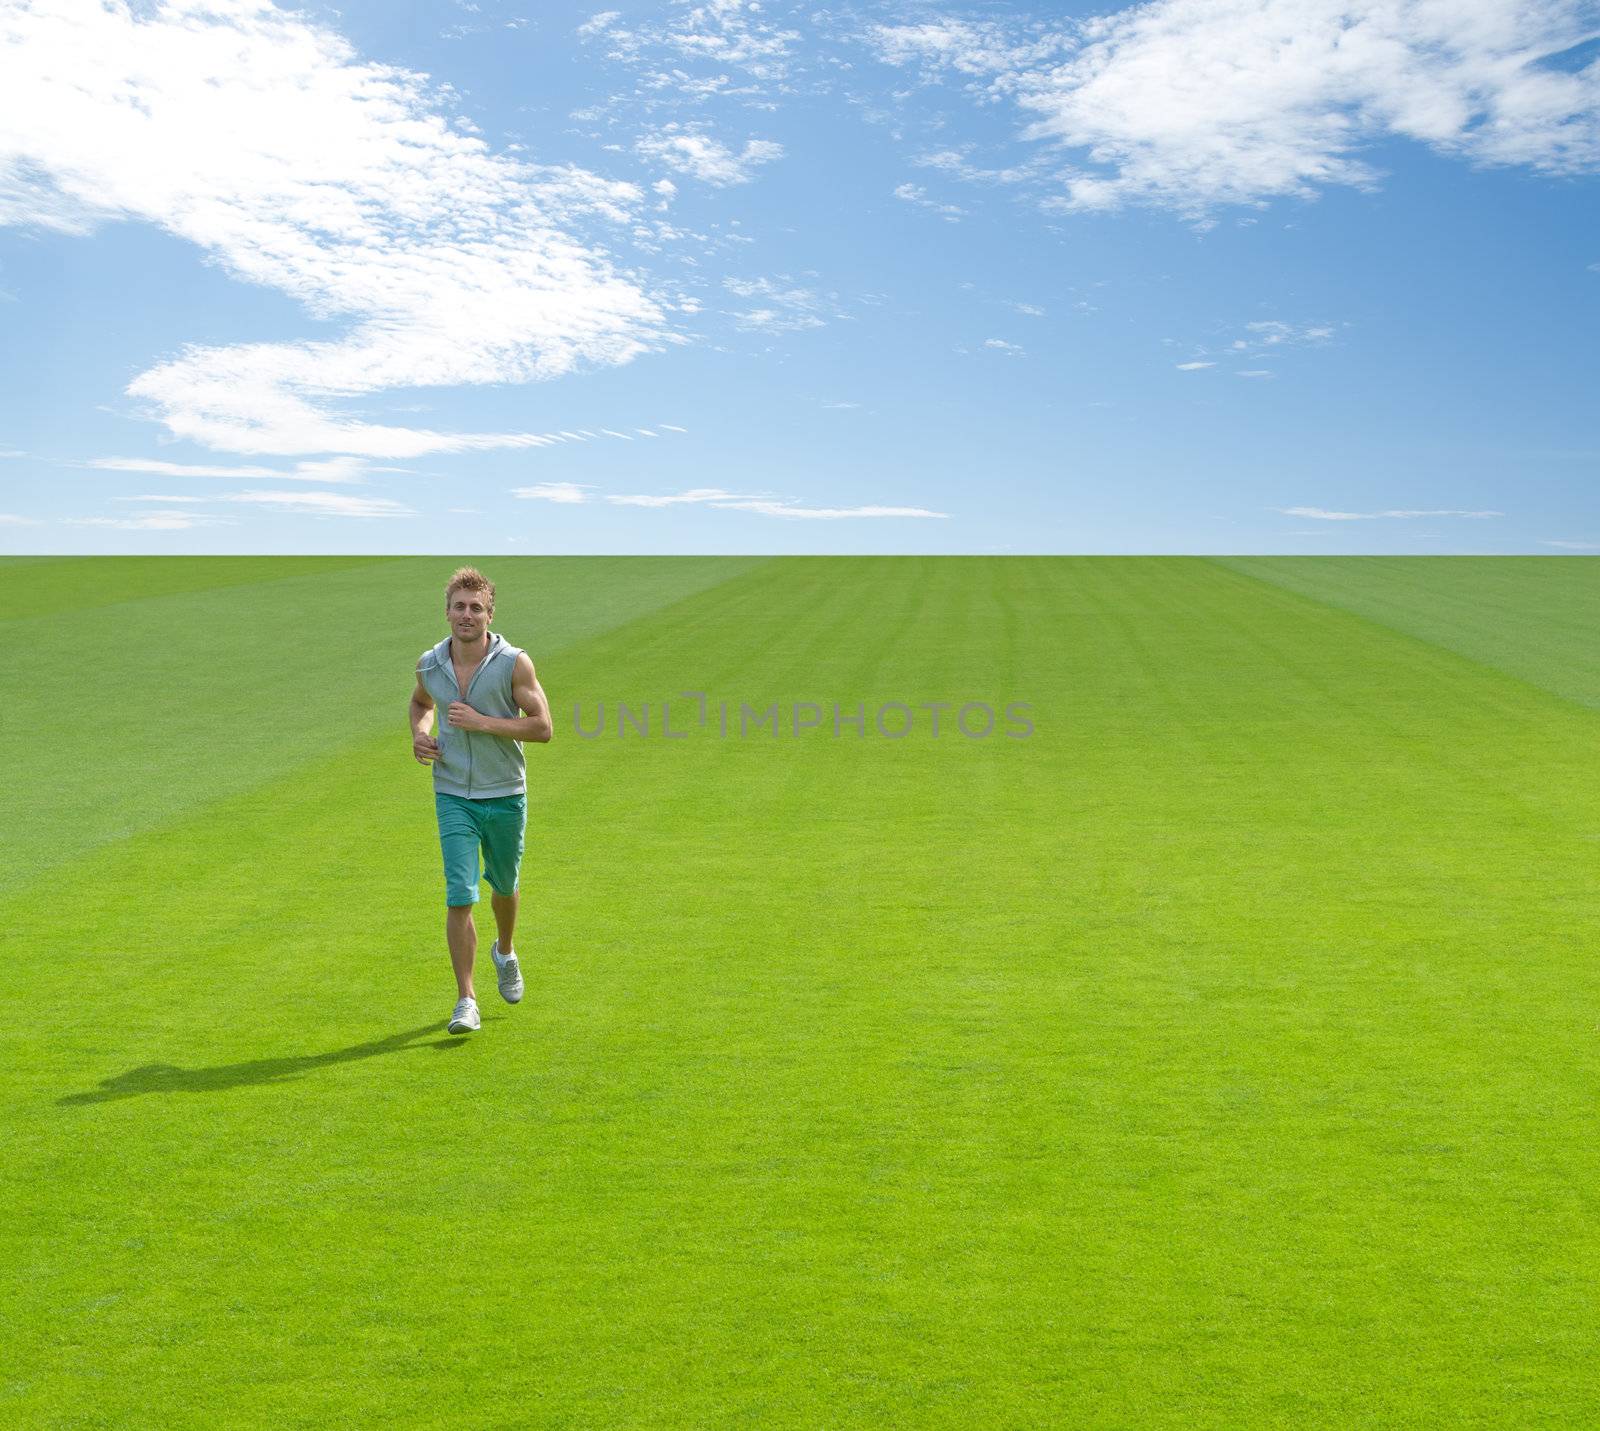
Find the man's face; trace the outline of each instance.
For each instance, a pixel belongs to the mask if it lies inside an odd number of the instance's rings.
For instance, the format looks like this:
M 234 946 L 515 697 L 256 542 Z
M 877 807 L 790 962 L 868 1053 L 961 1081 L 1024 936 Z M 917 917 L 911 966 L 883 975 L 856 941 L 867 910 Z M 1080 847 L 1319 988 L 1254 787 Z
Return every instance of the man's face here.
M 447 602 L 447 616 L 454 636 L 464 642 L 474 642 L 486 632 L 492 615 L 489 605 L 486 592 L 457 588 L 450 593 Z

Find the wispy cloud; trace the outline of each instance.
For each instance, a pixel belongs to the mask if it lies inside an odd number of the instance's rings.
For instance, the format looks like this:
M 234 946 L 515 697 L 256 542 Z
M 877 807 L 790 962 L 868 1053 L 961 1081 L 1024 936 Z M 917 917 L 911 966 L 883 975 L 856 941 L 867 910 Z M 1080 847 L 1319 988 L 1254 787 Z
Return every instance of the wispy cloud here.
M 683 504 L 714 503 L 732 500 L 748 500 L 747 496 L 715 488 L 697 488 L 674 494 L 658 495 L 644 494 L 622 495 L 608 495 L 604 500 L 615 505 L 650 507 L 663 507 Z
M 778 332 L 807 330 L 826 326 L 820 314 L 825 304 L 820 295 L 809 289 L 791 285 L 786 278 L 774 279 L 765 278 L 751 279 L 727 278 L 723 286 L 738 298 L 759 300 L 759 306 L 731 313 L 741 327 Z
M 547 501 L 560 504 L 579 504 L 588 500 L 587 492 L 595 490 L 591 484 L 564 482 L 545 482 L 529 486 L 512 489 L 512 495 L 520 499 Z
M 673 123 L 637 139 L 635 150 L 642 158 L 660 163 L 677 172 L 714 187 L 726 187 L 750 182 L 760 166 L 781 158 L 784 152 L 782 145 L 770 140 L 752 139 L 745 142 L 742 150 L 735 151 L 706 132 L 704 127 Z
M 177 494 L 139 494 L 122 496 L 113 499 L 119 502 L 157 503 L 169 506 L 180 505 L 193 501 L 205 502 L 213 499 L 204 497 L 197 498 L 191 495 Z
M 942 17 L 911 24 L 874 24 L 863 37 L 880 58 L 892 65 L 917 67 L 926 82 L 937 82 L 946 71 L 977 79 L 1019 74 L 1058 59 L 1077 44 L 1074 31 L 1056 32 L 1019 22 Z
M 990 338 L 983 341 L 983 346 L 988 349 L 1005 353 L 1014 356 L 1022 356 L 1025 350 L 1021 346 L 999 338 Z
M 305 491 L 248 490 L 219 496 L 213 500 L 245 504 L 290 514 L 348 518 L 382 518 L 415 516 L 414 510 L 395 500 L 351 494 Z
M 1216 366 L 1217 358 L 1224 357 L 1234 362 L 1280 358 L 1291 348 L 1322 347 L 1332 340 L 1338 328 L 1333 324 L 1292 324 L 1277 320 L 1262 320 L 1245 323 L 1241 335 L 1219 346 L 1194 344 L 1195 359 L 1175 365 L 1180 371 L 1195 371 Z M 1238 376 L 1257 379 L 1271 377 L 1273 372 L 1262 368 L 1235 370 Z M 1177 346 L 1177 339 L 1163 339 L 1164 345 Z
M 364 459 L 344 457 L 322 461 L 302 461 L 289 471 L 269 467 L 173 463 L 159 460 L 119 458 L 99 458 L 89 460 L 86 465 L 94 469 L 166 476 L 227 479 L 258 478 L 325 483 L 361 483 L 368 466 Z
M 935 169 L 970 182 L 1006 186 L 1027 184 L 1045 177 L 1060 166 L 1046 156 L 1034 156 L 1016 164 L 997 167 L 986 166 L 973 162 L 974 146 L 969 143 L 956 147 L 921 153 L 913 161 L 917 167 Z
M 1290 344 L 1323 344 L 1333 337 L 1336 328 L 1330 324 L 1297 326 L 1277 320 L 1264 320 L 1246 323 L 1245 328 L 1252 338 L 1236 340 L 1233 346 L 1237 349 L 1245 349 L 1254 343 L 1267 348 Z
M 1554 539 L 1541 541 L 1541 544 L 1558 548 L 1581 551 L 1600 551 L 1600 542 L 1590 542 Z
M 234 525 L 233 520 L 223 517 L 180 510 L 164 510 L 133 517 L 78 517 L 61 519 L 64 524 L 133 531 L 180 531 L 209 526 Z
M 0 526 L 12 526 L 39 525 L 38 519 L 11 513 L 0 513 Z
M 315 491 L 246 490 L 239 492 L 200 497 L 165 494 L 143 494 L 116 499 L 120 501 L 171 504 L 224 502 L 251 505 L 292 514 L 347 517 L 395 517 L 416 515 L 412 509 L 392 499 Z M 232 524 L 233 519 L 178 511 L 168 511 L 127 519 L 94 518 L 70 519 L 85 524 L 141 530 L 158 529 L 178 529 L 182 526 Z
M 755 0 L 709 0 L 706 4 L 682 6 L 671 21 L 629 27 L 618 10 L 597 13 L 576 30 L 581 39 L 606 45 L 608 57 L 632 64 L 653 63 L 659 54 L 740 70 L 755 80 L 773 84 L 789 78 L 800 34 L 769 19 Z M 676 71 L 686 92 L 692 97 L 696 86 L 707 81 Z
M 734 314 L 741 327 L 776 332 L 800 331 L 825 326 L 822 320 L 813 314 L 788 312 L 771 308 L 759 307 Z
M 929 210 L 939 214 L 949 222 L 956 222 L 968 212 L 961 207 L 953 204 L 944 203 L 928 198 L 925 189 L 913 183 L 907 182 L 899 185 L 893 191 L 895 197 L 903 201 Z
M 806 507 L 791 501 L 775 499 L 761 494 L 745 495 L 712 488 L 705 488 L 665 495 L 609 495 L 605 500 L 613 504 L 657 508 L 683 504 L 703 504 L 714 508 L 750 511 L 763 515 L 787 519 L 816 520 L 892 517 L 945 519 L 949 514 L 913 507 L 863 506 L 843 508 Z
M 644 198 L 640 189 L 570 167 L 541 167 L 495 152 L 451 111 L 452 96 L 415 73 L 363 60 L 334 32 L 262 0 L 187 0 L 157 8 L 111 0 L 104 4 L 9 6 L 0 15 L 0 221 L 83 233 L 102 220 L 144 219 L 193 244 L 235 277 L 286 293 L 314 316 L 350 325 L 342 339 L 190 348 L 137 377 L 127 389 L 174 433 L 217 450 L 254 454 L 345 453 L 396 459 L 425 453 L 540 445 L 529 433 L 443 433 L 367 422 L 337 409 L 342 398 L 399 387 L 522 382 L 556 377 L 584 366 L 624 363 L 666 338 L 663 310 L 649 294 L 572 234 L 576 225 L 628 221 Z
M 1375 512 L 1344 512 L 1312 507 L 1278 507 L 1269 509 L 1287 515 L 1326 521 L 1351 521 L 1389 519 L 1412 519 L 1422 517 L 1453 517 L 1475 519 L 1500 517 L 1506 515 L 1501 511 L 1446 509 L 1416 510 L 1393 509 Z
M 1043 34 L 1013 25 L 951 21 L 871 28 L 865 38 L 883 60 L 936 77 L 946 72 L 972 77 L 971 91 L 984 101 L 1010 99 L 1029 120 L 1019 137 L 1048 143 L 1062 158 L 1056 204 L 1072 210 L 1104 210 L 1140 202 L 1197 214 L 1221 204 L 1256 204 L 1280 196 L 1308 196 L 1329 185 L 1371 186 L 1380 178 L 1365 152 L 1385 139 L 1408 139 L 1474 163 L 1524 166 L 1550 173 L 1592 172 L 1600 163 L 1600 66 L 1575 69 L 1541 63 L 1593 35 L 1593 11 L 1578 0 L 1536 0 L 1487 7 L 1478 0 L 1155 0 Z
M 789 503 L 765 500 L 741 500 L 712 503 L 713 506 L 757 512 L 763 515 L 788 519 L 832 520 L 858 518 L 919 518 L 948 519 L 947 513 L 912 507 L 864 506 L 845 508 L 809 508 Z

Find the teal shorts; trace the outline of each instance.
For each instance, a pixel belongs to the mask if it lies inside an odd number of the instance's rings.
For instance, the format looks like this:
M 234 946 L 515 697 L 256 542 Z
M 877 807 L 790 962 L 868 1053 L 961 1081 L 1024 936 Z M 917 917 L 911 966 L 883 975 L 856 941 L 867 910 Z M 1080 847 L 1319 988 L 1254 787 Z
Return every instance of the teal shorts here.
M 524 840 L 526 797 L 522 794 L 484 799 L 470 799 L 436 791 L 436 809 L 447 889 L 447 905 L 456 907 L 479 902 L 480 861 L 493 891 L 501 896 L 516 893 Z

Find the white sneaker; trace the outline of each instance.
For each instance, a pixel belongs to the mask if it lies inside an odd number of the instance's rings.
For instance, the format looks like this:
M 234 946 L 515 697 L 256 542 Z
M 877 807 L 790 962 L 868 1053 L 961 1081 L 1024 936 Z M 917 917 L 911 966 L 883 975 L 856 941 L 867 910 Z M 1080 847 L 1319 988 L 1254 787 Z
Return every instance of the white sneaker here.
M 497 972 L 499 993 L 506 1002 L 514 1004 L 522 1000 L 524 989 L 524 984 L 515 952 L 502 958 L 495 940 L 491 947 L 491 956 Z
M 481 1020 L 475 999 L 469 997 L 458 1000 L 448 1025 L 448 1033 L 458 1034 L 481 1029 Z

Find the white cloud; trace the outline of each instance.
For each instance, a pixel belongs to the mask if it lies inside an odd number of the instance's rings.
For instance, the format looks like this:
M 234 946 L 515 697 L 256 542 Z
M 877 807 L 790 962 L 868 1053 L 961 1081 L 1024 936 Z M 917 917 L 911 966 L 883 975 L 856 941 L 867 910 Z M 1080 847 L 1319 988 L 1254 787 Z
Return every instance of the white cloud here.
M 979 78 L 1008 74 L 1053 60 L 1074 43 L 1068 34 L 1032 31 L 999 22 L 945 17 L 926 22 L 902 25 L 874 25 L 867 31 L 866 40 L 885 62 L 896 65 L 917 65 L 930 81 L 947 69 L 962 75 Z
M 667 53 L 688 60 L 739 69 L 760 82 L 781 82 L 789 76 L 792 66 L 792 53 L 801 35 L 767 21 L 758 0 L 710 0 L 704 4 L 683 6 L 671 23 L 642 25 L 631 30 L 618 23 L 623 18 L 617 10 L 598 13 L 576 30 L 581 39 L 607 41 L 609 57 L 636 65 L 652 54 Z M 677 71 L 691 95 L 698 82 Z
M 495 152 L 449 115 L 450 95 L 418 74 L 359 59 L 340 36 L 266 0 L 171 0 L 165 5 L 52 1 L 0 12 L 0 222 L 86 232 L 101 220 L 145 220 L 189 242 L 238 279 L 283 291 L 317 318 L 343 320 L 345 336 L 313 341 L 190 348 L 137 377 L 129 388 L 176 436 L 237 453 L 346 453 L 380 457 L 542 444 L 530 434 L 437 432 L 370 423 L 338 410 L 338 400 L 397 387 L 520 382 L 557 377 L 585 365 L 623 363 L 661 341 L 665 317 L 655 300 L 567 231 L 574 223 L 628 218 L 645 198 L 639 189 L 573 168 L 536 167 Z
M 893 192 L 895 197 L 918 206 L 926 208 L 941 215 L 949 222 L 956 222 L 968 211 L 956 205 L 942 203 L 928 198 L 924 189 L 920 186 L 907 182 L 896 187 Z
M 621 16 L 620 11 L 604 11 L 597 13 L 577 28 L 576 33 L 580 38 L 589 39 L 604 36 L 607 32 Z
M 1073 157 L 1059 177 L 1061 207 L 1097 211 L 1143 202 L 1197 215 L 1219 204 L 1257 204 L 1278 196 L 1309 196 L 1329 185 L 1371 185 L 1378 177 L 1365 152 L 1383 140 L 1399 137 L 1475 163 L 1526 166 L 1548 173 L 1588 173 L 1600 165 L 1600 65 L 1570 71 L 1539 62 L 1592 36 L 1593 10 L 1581 0 L 1525 0 L 1519 4 L 1461 0 L 1157 0 L 1041 35 L 955 21 L 873 29 L 867 39 L 889 63 L 947 69 L 988 80 L 973 90 L 983 100 L 1011 98 L 1032 121 L 1020 134 Z M 1039 54 L 1052 40 L 1063 62 Z
M 1504 512 L 1483 510 L 1478 511 L 1450 509 L 1414 510 L 1387 510 L 1378 512 L 1360 513 L 1334 511 L 1313 507 L 1280 507 L 1271 509 L 1286 515 L 1329 521 L 1345 521 L 1387 519 L 1411 519 L 1421 517 L 1458 517 L 1472 519 L 1490 518 L 1503 516 Z
M 219 496 L 213 500 L 254 505 L 285 513 L 348 518 L 407 517 L 415 515 L 413 509 L 391 499 L 359 496 L 353 494 L 303 491 L 249 490 Z
M 608 503 L 619 505 L 653 507 L 735 500 L 745 500 L 744 495 L 713 488 L 702 488 L 669 495 L 608 495 L 605 499 Z
M 148 459 L 104 458 L 90 459 L 86 465 L 95 469 L 170 476 L 205 478 L 262 478 L 323 483 L 361 483 L 367 465 L 363 459 L 344 457 L 321 461 L 298 462 L 292 472 L 269 467 L 181 464 Z
M 415 512 L 398 502 L 383 498 L 314 491 L 247 490 L 240 492 L 201 497 L 164 494 L 142 494 L 117 499 L 130 502 L 183 503 L 208 503 L 223 502 L 252 505 L 297 514 L 356 517 L 412 516 Z M 179 511 L 167 511 L 130 519 L 88 518 L 64 519 L 80 524 L 137 529 L 181 529 L 188 526 L 232 524 L 232 519 Z
M 824 322 L 813 314 L 786 313 L 773 308 L 758 308 L 734 314 L 741 328 L 758 329 L 777 332 L 801 331 L 825 326 Z
M 1012 355 L 1022 356 L 1025 350 L 1019 345 L 997 338 L 990 338 L 985 340 L 983 346 L 988 349 L 999 351 Z
M 1600 551 L 1600 543 L 1566 540 L 1545 540 L 1541 544 L 1564 549 L 1587 551 Z
M 825 520 L 892 517 L 947 519 L 949 514 L 930 510 L 910 507 L 868 506 L 848 508 L 807 508 L 785 503 L 766 500 L 713 501 L 715 507 L 752 511 L 765 515 L 783 518 Z
M 638 89 L 645 92 L 671 90 L 679 97 L 692 103 L 703 103 L 713 98 L 736 94 L 751 94 L 751 89 L 732 87 L 729 75 L 693 76 L 678 67 L 668 71 L 658 71 L 642 74 L 638 81 Z
M 1335 330 L 1332 325 L 1307 325 L 1298 327 L 1278 320 L 1265 320 L 1247 323 L 1246 330 L 1257 336 L 1250 340 L 1236 340 L 1232 346 L 1236 349 L 1246 349 L 1254 343 L 1266 346 L 1279 346 L 1289 344 L 1321 344 L 1331 338 Z
M 235 524 L 230 519 L 180 510 L 165 510 L 127 518 L 95 517 L 63 518 L 64 524 L 137 531 L 182 531 L 199 527 Z
M 1012 185 L 1023 184 L 1046 175 L 1054 167 L 1048 159 L 1036 156 L 1016 165 L 999 168 L 990 168 L 975 164 L 971 160 L 973 146 L 968 144 L 960 147 L 921 154 L 912 161 L 919 167 L 934 169 L 951 174 L 970 182 Z
M 731 314 L 741 327 L 779 332 L 808 330 L 826 326 L 818 311 L 824 305 L 821 297 L 813 291 L 802 287 L 788 285 L 788 279 L 748 279 L 726 278 L 723 286 L 737 297 L 764 300 L 761 306 Z
M 606 501 L 612 504 L 658 508 L 682 504 L 704 504 L 715 508 L 751 511 L 764 515 L 785 518 L 823 520 L 851 518 L 892 517 L 945 518 L 948 514 L 910 507 L 866 506 L 847 508 L 809 508 L 757 494 L 744 495 L 713 488 L 704 488 L 668 495 L 616 495 L 607 497 Z
M 1263 361 L 1270 357 L 1281 358 L 1285 349 L 1292 347 L 1319 347 L 1327 344 L 1337 330 L 1333 324 L 1296 325 L 1277 320 L 1261 320 L 1247 323 L 1244 328 L 1245 336 L 1231 340 L 1222 351 L 1223 355 L 1235 361 Z M 1195 371 L 1216 366 L 1216 361 L 1203 357 L 1206 353 L 1216 350 L 1204 344 L 1195 344 L 1196 359 L 1175 365 L 1179 371 Z M 1272 377 L 1271 371 L 1258 367 L 1237 371 L 1238 376 L 1255 379 Z M 1177 340 L 1169 338 L 1161 340 L 1168 346 L 1177 346 Z
M 328 459 L 298 462 L 293 473 L 284 474 L 292 480 L 319 481 L 332 484 L 339 483 L 360 483 L 364 481 L 368 465 L 366 459 L 352 456 L 341 456 Z M 406 469 L 385 467 L 370 469 L 385 472 L 398 472 Z
M 39 525 L 37 519 L 10 513 L 0 513 L 0 526 Z
M 673 170 L 715 187 L 724 187 L 751 182 L 758 167 L 782 157 L 784 147 L 773 141 L 753 139 L 746 142 L 741 152 L 735 152 L 697 126 L 689 126 L 673 123 L 640 138 L 634 146 L 640 157 L 666 165 Z
M 543 482 L 536 485 L 512 489 L 512 495 L 518 498 L 544 500 L 560 504 L 579 504 L 588 500 L 587 491 L 594 490 L 591 484 L 578 484 L 570 482 Z
M 211 498 L 197 498 L 191 495 L 171 494 L 139 494 L 114 498 L 119 502 L 151 502 L 169 505 L 180 505 L 194 501 L 208 502 Z

